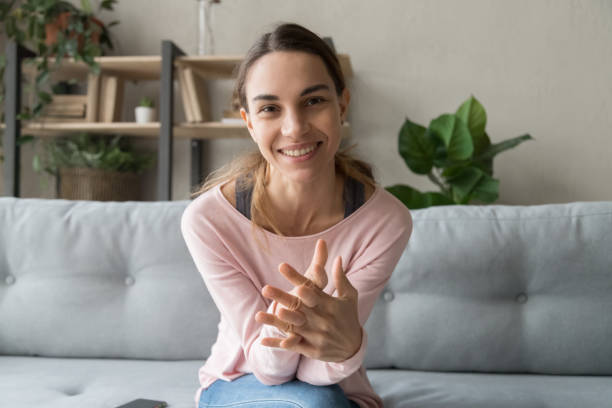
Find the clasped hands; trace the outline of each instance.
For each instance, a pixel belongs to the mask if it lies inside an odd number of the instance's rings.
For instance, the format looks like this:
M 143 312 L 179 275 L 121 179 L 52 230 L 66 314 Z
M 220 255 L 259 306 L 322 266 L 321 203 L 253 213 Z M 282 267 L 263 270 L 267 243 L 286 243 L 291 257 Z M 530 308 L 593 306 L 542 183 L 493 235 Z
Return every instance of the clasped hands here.
M 262 294 L 267 298 L 275 300 L 278 304 L 274 315 L 260 311 L 254 316 L 257 322 L 275 327 L 288 334 L 286 338 L 267 337 L 262 340 L 261 345 L 291 350 L 311 358 L 328 362 L 341 362 L 351 357 L 359 350 L 362 340 L 362 331 L 358 316 L 358 293 L 347 278 L 343 270 L 341 256 L 336 257 L 333 266 L 333 279 L 338 296 L 331 296 L 323 291 L 329 281 L 324 267 L 328 257 L 326 242 L 320 239 L 317 243 L 312 262 L 303 276 L 287 263 L 279 264 L 279 272 L 295 286 L 289 293 L 269 285 L 262 287 Z

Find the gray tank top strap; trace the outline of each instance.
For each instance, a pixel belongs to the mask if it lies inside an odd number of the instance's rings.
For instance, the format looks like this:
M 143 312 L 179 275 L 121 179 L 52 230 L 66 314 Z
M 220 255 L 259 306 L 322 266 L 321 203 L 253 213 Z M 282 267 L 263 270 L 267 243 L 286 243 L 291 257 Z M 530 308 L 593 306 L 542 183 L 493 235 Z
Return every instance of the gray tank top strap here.
M 242 178 L 236 181 L 235 195 L 236 207 L 237 210 L 250 220 L 251 218 L 251 203 L 252 199 L 253 187 L 240 187 L 246 184 L 242 182 Z
M 365 189 L 362 183 L 350 177 L 348 177 L 345 182 L 343 195 L 345 206 L 344 218 L 346 218 L 358 209 L 365 201 Z M 236 205 L 236 209 L 246 217 L 251 220 L 251 206 L 253 187 L 244 188 L 239 186 L 245 186 L 241 179 L 236 181 L 235 197 Z
M 365 189 L 363 183 L 360 182 L 348 176 L 345 181 L 344 190 L 344 197 L 345 209 L 344 218 L 346 218 L 358 209 L 365 201 Z

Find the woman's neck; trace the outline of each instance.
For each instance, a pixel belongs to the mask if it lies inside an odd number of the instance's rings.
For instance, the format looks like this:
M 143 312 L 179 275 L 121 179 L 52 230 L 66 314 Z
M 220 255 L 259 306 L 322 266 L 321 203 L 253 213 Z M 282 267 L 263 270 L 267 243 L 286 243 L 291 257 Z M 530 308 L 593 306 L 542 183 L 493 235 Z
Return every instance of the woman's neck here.
M 285 178 L 281 175 L 271 172 L 266 188 L 266 199 L 268 207 L 268 213 L 272 220 L 283 235 L 292 236 L 310 235 L 325 230 L 341 220 L 344 215 L 343 190 L 343 178 L 336 173 L 332 167 L 330 176 L 320 178 L 311 182 L 298 182 Z

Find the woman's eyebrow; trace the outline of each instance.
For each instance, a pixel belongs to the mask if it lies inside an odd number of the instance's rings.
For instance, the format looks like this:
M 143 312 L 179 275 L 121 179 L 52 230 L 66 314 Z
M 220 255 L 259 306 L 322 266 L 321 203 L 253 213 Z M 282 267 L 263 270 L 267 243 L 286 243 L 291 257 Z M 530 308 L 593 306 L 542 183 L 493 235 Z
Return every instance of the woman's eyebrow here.
M 318 84 L 309 87 L 305 89 L 301 92 L 300 97 L 320 90 L 325 90 L 329 91 L 330 87 L 324 84 Z M 258 100 L 279 100 L 278 96 L 270 94 L 261 94 L 256 96 L 251 100 L 254 102 Z
M 329 90 L 329 86 L 328 86 L 324 84 L 319 84 L 307 88 L 302 91 L 300 95 L 301 96 L 307 95 L 307 94 L 315 92 L 322 89 L 330 91 Z

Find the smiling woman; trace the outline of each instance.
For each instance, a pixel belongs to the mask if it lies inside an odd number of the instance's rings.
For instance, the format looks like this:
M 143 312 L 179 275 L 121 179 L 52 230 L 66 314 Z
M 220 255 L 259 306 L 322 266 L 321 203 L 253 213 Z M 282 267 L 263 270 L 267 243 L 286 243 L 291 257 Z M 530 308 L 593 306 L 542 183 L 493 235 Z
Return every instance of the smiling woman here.
M 370 165 L 338 150 L 341 126 L 346 116 L 350 97 L 337 57 L 324 41 L 307 29 L 294 24 L 279 25 L 274 32 L 263 35 L 249 50 L 238 72 L 235 89 L 242 107 L 241 115 L 247 124 L 250 133 L 260 150 L 240 157 L 213 173 L 192 196 L 197 196 L 220 184 L 227 199 L 234 205 L 235 187 L 252 190 L 249 212 L 254 227 L 263 228 L 281 235 L 301 235 L 322 228 L 338 219 L 342 204 L 338 198 L 324 215 L 318 208 L 318 220 L 311 214 L 302 215 L 300 224 L 283 222 L 293 218 L 288 214 L 282 214 L 287 204 L 276 206 L 271 200 L 277 197 L 285 203 L 283 195 L 266 194 L 266 189 L 281 189 L 291 196 L 297 187 L 302 196 L 314 199 L 312 189 L 320 195 L 333 196 L 332 189 L 338 190 L 344 178 L 356 180 L 365 187 L 366 199 L 373 192 L 375 185 Z M 290 182 L 295 177 L 310 178 L 308 191 L 303 188 L 308 184 Z M 317 169 L 319 178 L 323 175 L 323 186 L 312 171 Z M 282 172 L 292 165 L 291 174 Z M 272 173 L 283 175 L 278 180 Z M 320 219 L 328 220 L 321 226 Z M 226 183 L 233 180 L 238 183 Z
M 363 326 L 406 245 L 412 230 L 411 217 L 406 207 L 374 182 L 370 165 L 339 151 L 342 124 L 347 114 L 350 98 L 336 55 L 317 35 L 299 25 L 283 24 L 260 38 L 249 51 L 239 71 L 236 88 L 241 104 L 241 115 L 258 149 L 212 174 L 194 195 L 198 197 L 186 208 L 181 221 L 181 229 L 190 252 L 221 314 L 218 338 L 206 363 L 200 371 L 200 388 L 195 398 L 200 407 L 238 404 L 242 406 L 363 407 L 381 407 L 382 402 L 372 389 L 362 365 L 367 344 L 367 335 Z

